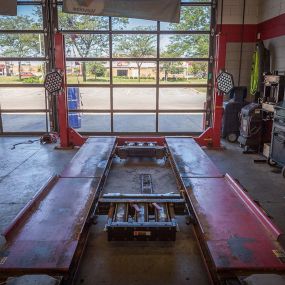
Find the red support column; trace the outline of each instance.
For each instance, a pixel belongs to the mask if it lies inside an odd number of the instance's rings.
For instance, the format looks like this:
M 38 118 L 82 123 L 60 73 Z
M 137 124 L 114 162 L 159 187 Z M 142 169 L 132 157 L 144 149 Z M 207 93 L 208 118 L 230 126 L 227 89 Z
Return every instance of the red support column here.
M 66 80 L 65 65 L 64 42 L 64 38 L 62 34 L 60 33 L 56 33 L 55 36 L 55 64 L 56 70 L 60 72 L 63 78 L 63 87 L 57 96 L 58 96 L 57 112 L 58 112 L 59 127 L 60 129 L 59 134 L 61 143 L 61 147 L 69 147 L 68 134 L 68 112 L 66 88 Z
M 213 123 L 213 147 L 220 147 L 221 135 L 222 122 L 223 110 L 223 94 L 220 94 L 220 93 L 217 89 L 216 83 L 217 85 L 216 79 L 220 71 L 225 69 L 226 61 L 226 44 L 227 46 L 226 36 L 222 34 L 218 34 L 216 40 L 216 44 L 217 50 L 216 48 L 215 65 L 215 81 L 214 102 Z
M 68 117 L 68 112 L 67 91 L 66 70 L 65 51 L 64 36 L 60 33 L 55 33 L 55 67 L 58 72 L 62 74 L 63 80 L 62 88 L 58 95 L 58 105 L 57 107 L 59 124 L 59 128 L 60 144 L 61 148 L 68 148 L 76 146 L 80 146 L 85 142 L 86 138 L 82 137 L 78 132 L 71 128 L 69 128 Z
M 216 37 L 216 45 L 215 62 L 214 79 L 215 79 L 213 104 L 212 119 L 212 126 L 206 130 L 196 139 L 197 143 L 201 146 L 210 146 L 215 148 L 219 148 L 221 146 L 220 142 L 221 138 L 222 118 L 223 114 L 223 95 L 218 92 L 216 84 L 216 79 L 220 71 L 221 70 L 225 69 L 226 57 L 226 46 L 227 42 L 226 40 L 226 36 L 222 34 L 218 34 Z

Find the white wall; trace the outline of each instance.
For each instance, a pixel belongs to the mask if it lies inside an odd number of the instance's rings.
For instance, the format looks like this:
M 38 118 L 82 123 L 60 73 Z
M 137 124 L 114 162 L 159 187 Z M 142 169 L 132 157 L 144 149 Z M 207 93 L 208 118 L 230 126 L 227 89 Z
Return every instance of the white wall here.
M 243 6 L 244 0 L 223 0 L 224 3 L 223 8 L 224 6 L 223 15 L 223 24 L 242 24 L 243 20 Z M 260 0 L 246 0 L 245 17 L 245 24 L 256 24 L 258 23 L 259 15 L 257 7 L 258 7 L 258 1 Z M 220 0 L 218 2 L 218 22 L 216 23 L 220 24 L 221 20 L 221 5 L 222 1 Z
M 259 0 L 259 4 L 258 2 L 259 8 L 259 15 L 258 19 L 259 23 L 270 19 L 285 13 L 285 0 Z
M 271 52 L 271 69 L 285 72 L 285 36 L 280 36 L 282 37 L 278 37 L 264 41 L 265 45 Z M 260 23 L 278 16 L 285 13 L 285 0 L 259 0 L 259 23 Z
M 244 0 L 224 0 L 223 20 L 223 24 L 243 24 L 243 10 Z M 227 45 L 226 68 L 227 71 L 233 74 L 235 85 L 238 85 L 239 79 L 239 67 L 241 43 L 230 43 Z M 252 57 L 253 52 L 255 47 L 255 43 L 244 43 L 242 50 L 242 61 L 240 77 L 240 86 L 249 86 L 250 81 L 250 77 Z M 252 24 L 256 25 L 258 22 L 259 13 L 258 12 L 258 0 L 246 0 L 245 15 L 245 24 Z M 218 2 L 218 20 L 217 24 L 221 24 L 221 5 L 222 1 L 220 0 Z
M 271 70 L 277 70 L 281 72 L 285 72 L 285 36 L 281 36 L 283 37 L 276 37 L 278 38 L 271 39 L 264 41 L 265 46 L 270 50 L 271 54 Z
M 257 24 L 275 17 L 285 13 L 285 0 L 246 0 L 245 20 L 245 24 Z M 270 49 L 271 53 L 271 70 L 285 71 L 285 36 L 284 36 L 264 41 L 266 47 Z M 242 24 L 243 0 L 224 0 L 223 24 Z M 250 75 L 252 58 L 252 54 L 255 48 L 255 43 L 244 43 L 243 48 L 242 65 L 241 72 L 240 85 L 249 86 L 250 80 Z M 240 43 L 231 43 L 227 46 L 226 69 L 234 75 L 236 85 L 238 81 L 239 68 L 240 48 Z M 221 6 L 221 0 L 218 0 L 218 24 L 220 24 Z
M 239 72 L 240 52 L 241 44 L 239 43 L 229 43 L 227 46 L 226 69 L 228 72 L 232 73 L 234 78 L 235 83 L 236 87 L 238 84 L 239 76 Z M 243 46 L 242 60 L 240 78 L 240 86 L 249 86 L 251 69 L 252 57 L 255 47 L 255 43 L 244 43 Z

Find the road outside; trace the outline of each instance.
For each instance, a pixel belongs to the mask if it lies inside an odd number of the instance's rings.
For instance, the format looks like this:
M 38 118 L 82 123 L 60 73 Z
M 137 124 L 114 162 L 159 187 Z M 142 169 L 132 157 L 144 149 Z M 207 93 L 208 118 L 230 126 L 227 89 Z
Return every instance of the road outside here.
M 114 109 L 129 110 L 154 110 L 154 113 L 136 113 L 114 113 L 114 132 L 155 132 L 155 88 L 114 88 Z M 78 131 L 99 132 L 110 132 L 111 118 L 110 114 L 96 114 L 97 110 L 110 110 L 110 97 L 109 88 L 102 87 L 98 88 L 87 87 L 80 89 L 82 100 L 82 109 L 94 109 L 94 113 L 82 115 L 82 127 Z M 0 88 L 0 102 L 3 113 L 7 109 L 45 109 L 44 96 L 44 89 L 40 88 Z M 203 109 L 206 98 L 205 93 L 200 92 L 192 88 L 160 88 L 160 109 L 167 110 Z M 198 132 L 202 131 L 203 114 L 185 114 L 181 113 L 177 114 L 164 113 L 159 115 L 159 132 Z M 21 113 L 13 114 L 2 113 L 2 117 L 4 132 L 38 132 L 45 131 L 45 115 L 40 113 L 26 114 Z

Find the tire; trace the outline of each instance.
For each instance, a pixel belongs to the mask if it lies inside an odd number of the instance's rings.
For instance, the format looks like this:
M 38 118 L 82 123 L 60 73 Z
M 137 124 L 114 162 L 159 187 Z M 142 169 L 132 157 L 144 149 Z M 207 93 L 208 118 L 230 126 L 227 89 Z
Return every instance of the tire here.
M 285 165 L 282 169 L 282 173 L 281 171 L 283 178 L 285 178 Z
M 272 167 L 277 165 L 277 163 L 270 158 L 268 158 L 267 162 L 271 167 L 272 165 Z
M 227 140 L 231 143 L 235 143 L 237 141 L 238 137 L 239 136 L 235 133 L 231 133 L 227 135 Z

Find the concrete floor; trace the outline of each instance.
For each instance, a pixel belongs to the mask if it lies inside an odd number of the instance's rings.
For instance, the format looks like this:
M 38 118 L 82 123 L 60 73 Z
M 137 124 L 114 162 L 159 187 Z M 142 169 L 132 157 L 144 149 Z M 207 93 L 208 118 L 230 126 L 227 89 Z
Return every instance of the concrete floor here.
M 94 284 L 95 279 L 98 285 L 117 284 L 134 284 L 138 285 L 152 283 L 167 285 L 174 284 L 208 284 L 207 278 L 198 249 L 190 227 L 185 225 L 183 218 L 179 219 L 179 226 L 181 231 L 177 233 L 177 240 L 176 244 L 168 243 L 150 243 L 146 244 L 140 243 L 112 243 L 106 242 L 106 234 L 103 230 L 105 217 L 101 217 L 97 225 L 92 227 L 87 249 L 84 254 L 77 284 Z M 22 144 L 11 150 L 13 144 L 35 138 L 26 138 L 0 137 L 0 230 L 4 229 L 51 175 L 60 171 L 72 157 L 76 150 L 64 151 L 54 150 L 53 145 L 40 145 L 38 141 L 31 144 Z M 259 201 L 280 228 L 285 232 L 285 181 L 280 174 L 272 172 L 273 169 L 266 164 L 254 164 L 253 160 L 260 157 L 256 155 L 243 155 L 241 149 L 236 145 L 225 143 L 226 149 L 222 151 L 212 150 L 205 150 L 223 173 L 227 172 L 239 180 L 248 191 L 250 196 Z M 112 185 L 112 179 L 108 182 Z
M 106 234 L 103 230 L 107 217 L 103 216 L 99 218 L 97 225 L 92 227 L 86 250 L 83 256 L 78 274 L 76 285 L 82 284 L 87 285 L 91 285 L 95 284 L 102 285 L 124 285 L 128 284 L 133 285 L 144 285 L 148 284 L 167 285 L 172 285 L 176 284 L 183 285 L 191 284 L 200 285 L 210 285 L 207 275 L 191 226 L 186 226 L 184 217 L 179 217 L 178 222 L 180 230 L 177 234 L 176 242 L 108 242 Z
M 120 160 L 119 158 L 115 158 L 113 161 L 110 172 L 108 178 L 104 187 L 104 193 L 120 193 L 133 194 L 131 193 L 139 194 L 141 191 L 141 181 L 140 174 L 150 174 L 152 178 L 152 182 L 153 188 L 154 193 L 164 193 L 177 192 L 178 194 L 177 184 L 170 165 L 169 163 L 165 163 L 164 159 L 157 160 L 155 159 L 132 158 L 127 160 Z

